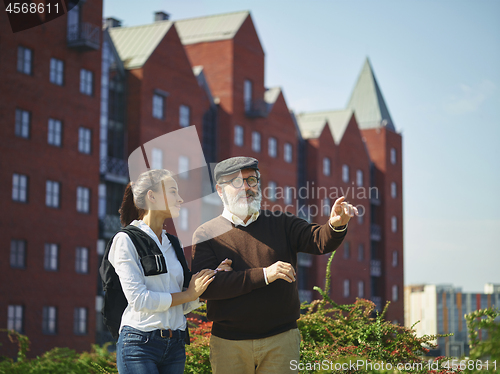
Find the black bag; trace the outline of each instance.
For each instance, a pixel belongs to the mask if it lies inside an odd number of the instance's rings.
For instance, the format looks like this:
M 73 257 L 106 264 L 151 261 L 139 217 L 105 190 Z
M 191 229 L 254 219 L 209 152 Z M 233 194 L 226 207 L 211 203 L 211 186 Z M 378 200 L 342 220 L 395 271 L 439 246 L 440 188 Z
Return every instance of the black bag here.
M 104 293 L 104 301 L 102 311 L 104 322 L 114 339 L 118 339 L 120 326 L 123 313 L 127 306 L 128 302 L 123 292 L 119 278 L 114 268 L 108 259 L 109 253 L 114 236 L 109 241 L 106 248 L 99 271 L 100 272 Z M 135 226 L 130 225 L 114 233 L 124 232 L 128 234 L 134 245 L 140 258 L 145 275 L 149 276 L 163 274 L 168 272 L 164 256 L 155 241 L 147 234 Z M 166 233 L 169 240 L 172 244 L 174 249 L 183 269 L 184 277 L 183 287 L 188 288 L 192 275 L 188 267 L 180 242 L 176 236 Z M 186 344 L 189 344 L 189 333 L 186 326 Z

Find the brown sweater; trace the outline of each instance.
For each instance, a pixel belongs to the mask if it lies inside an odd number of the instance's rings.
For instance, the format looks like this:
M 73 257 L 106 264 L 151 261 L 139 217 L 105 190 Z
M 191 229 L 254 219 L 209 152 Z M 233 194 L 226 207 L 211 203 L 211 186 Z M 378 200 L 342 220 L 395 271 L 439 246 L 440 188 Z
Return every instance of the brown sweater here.
M 341 233 L 335 232 L 330 228 L 328 222 L 324 225 L 311 224 L 293 215 L 281 212 L 271 212 L 266 210 L 260 212 L 258 219 L 247 227 L 235 226 L 226 219 L 220 216 L 200 226 L 194 233 L 192 271 L 197 272 L 202 269 L 208 268 L 215 269 L 221 261 L 227 258 L 232 260 L 233 272 L 220 272 L 201 297 L 207 300 L 207 318 L 213 322 L 212 332 L 215 336 L 232 340 L 255 339 L 271 336 L 297 327 L 296 321 L 300 313 L 300 305 L 296 282 L 290 283 L 280 279 L 266 286 L 263 269 L 278 261 L 289 262 L 297 270 L 297 253 L 323 254 L 332 252 L 338 248 L 345 236 L 347 230 Z

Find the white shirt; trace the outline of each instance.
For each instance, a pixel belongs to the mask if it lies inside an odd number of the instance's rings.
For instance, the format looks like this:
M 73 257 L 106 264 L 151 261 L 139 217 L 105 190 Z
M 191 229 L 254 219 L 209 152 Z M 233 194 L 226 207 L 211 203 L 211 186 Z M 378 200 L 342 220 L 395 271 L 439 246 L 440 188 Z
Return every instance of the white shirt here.
M 259 216 L 260 212 L 256 212 L 251 215 L 249 219 L 246 223 L 241 219 L 237 216 L 232 213 L 231 213 L 225 206 L 222 215 L 222 217 L 226 218 L 228 220 L 236 226 L 241 226 L 246 227 L 252 223 L 252 222 L 256 221 Z
M 135 220 L 131 224 L 139 228 L 153 238 L 165 257 L 168 273 L 152 276 L 145 276 L 140 262 L 140 258 L 129 236 L 125 233 L 118 233 L 113 240 L 109 254 L 109 260 L 120 279 L 123 291 L 128 301 L 128 305 L 123 314 L 120 329 L 127 325 L 142 331 L 151 331 L 157 329 L 186 330 L 186 320 L 184 315 L 203 304 L 199 300 L 171 307 L 172 299 L 171 293 L 181 292 L 184 280 L 182 267 L 176 255 L 173 247 L 162 229 L 162 244 L 150 227 L 141 220 Z

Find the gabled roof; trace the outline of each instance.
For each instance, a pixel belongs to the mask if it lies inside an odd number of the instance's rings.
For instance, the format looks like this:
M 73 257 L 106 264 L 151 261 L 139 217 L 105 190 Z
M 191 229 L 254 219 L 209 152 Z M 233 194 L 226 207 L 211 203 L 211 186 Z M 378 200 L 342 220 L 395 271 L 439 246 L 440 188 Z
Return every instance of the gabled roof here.
M 274 87 L 266 90 L 264 94 L 264 100 L 267 104 L 267 109 L 268 113 L 272 110 L 272 106 L 273 107 L 281 92 L 281 88 L 279 87 Z
M 362 69 L 348 104 L 347 108 L 355 111 L 358 124 L 360 129 L 365 129 L 381 127 L 385 126 L 391 130 L 396 131 L 392 120 L 371 66 L 368 58 L 367 58 Z
M 143 66 L 173 24 L 171 21 L 158 21 L 152 24 L 132 27 L 117 27 L 108 29 L 116 49 L 126 69 L 130 69 L 139 68 Z
M 296 116 L 297 122 L 303 138 L 305 139 L 318 138 L 323 130 L 324 127 L 327 122 L 333 136 L 335 144 L 339 144 L 340 143 L 351 118 L 353 114 L 353 110 L 348 109 L 344 110 L 301 113 Z
M 236 12 L 200 17 L 176 21 L 175 24 L 181 40 L 184 45 L 206 42 L 224 40 L 233 38 L 245 20 L 250 14 L 249 10 Z

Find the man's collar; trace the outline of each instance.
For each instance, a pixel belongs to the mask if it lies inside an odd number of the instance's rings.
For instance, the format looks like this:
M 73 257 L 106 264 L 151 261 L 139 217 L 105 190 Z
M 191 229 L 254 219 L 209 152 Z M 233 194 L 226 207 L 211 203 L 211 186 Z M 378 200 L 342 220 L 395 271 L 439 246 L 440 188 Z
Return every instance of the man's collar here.
M 256 221 L 259 216 L 260 213 L 258 212 L 253 213 L 249 219 L 246 223 L 238 217 L 232 213 L 225 207 L 221 216 L 225 218 L 236 226 L 241 226 L 246 227 L 252 223 L 252 222 Z

